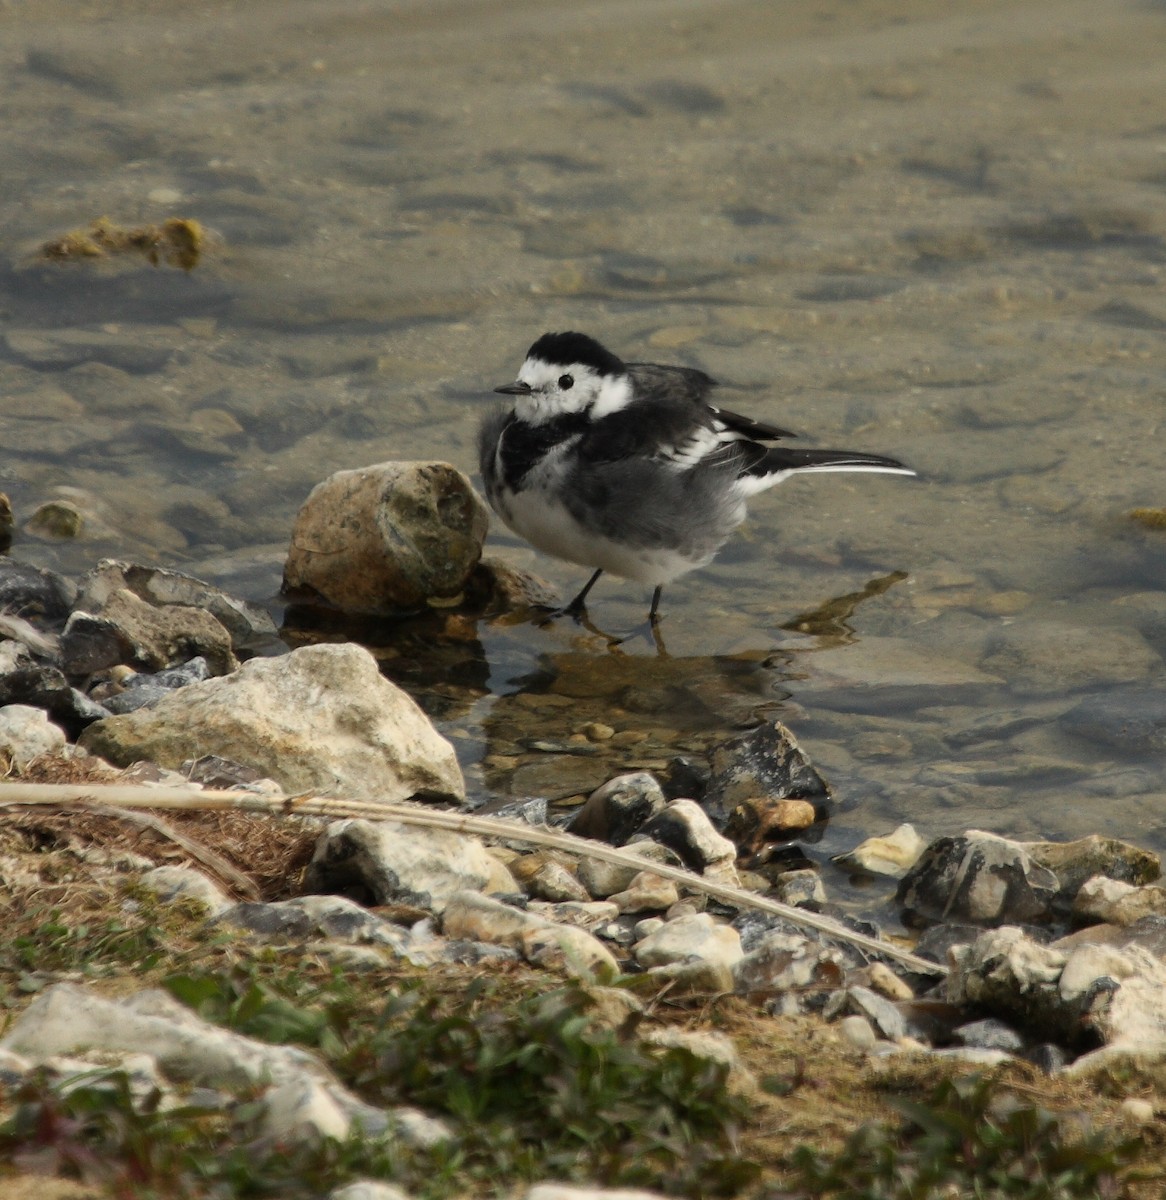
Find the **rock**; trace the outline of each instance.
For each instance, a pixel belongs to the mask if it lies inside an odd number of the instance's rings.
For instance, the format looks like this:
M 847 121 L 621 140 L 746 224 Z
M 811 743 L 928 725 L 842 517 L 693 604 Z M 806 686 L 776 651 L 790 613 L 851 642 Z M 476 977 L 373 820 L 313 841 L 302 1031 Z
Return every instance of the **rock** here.
M 723 962 L 700 958 L 692 958 L 663 964 L 650 968 L 646 975 L 638 977 L 646 982 L 642 985 L 665 989 L 670 1002 L 689 998 L 702 1000 L 712 997 L 731 994 L 733 990 L 733 977 L 731 969 Z
M 141 878 L 141 884 L 167 903 L 183 898 L 194 900 L 203 905 L 213 917 L 232 909 L 233 903 L 216 883 L 202 872 L 192 868 L 173 865 L 162 865 L 147 871 Z
M 539 868 L 522 881 L 528 894 L 537 899 L 554 903 L 573 902 L 586 903 L 590 898 L 589 893 L 574 875 L 561 863 L 554 861 L 544 861 Z
M 633 877 L 627 888 L 608 897 L 609 902 L 615 905 L 620 914 L 664 911 L 679 900 L 679 892 L 676 884 L 649 871 L 643 871 Z
M 1081 942 L 1040 946 L 1014 926 L 984 933 L 974 944 L 952 951 L 952 973 L 947 982 L 948 998 L 955 1004 L 969 1003 L 1014 1021 L 1037 1038 L 1073 1046 L 1102 1042 L 1103 1047 L 1079 1060 L 1072 1069 L 1083 1072 L 1125 1056 L 1146 1060 L 1166 1057 L 1166 1012 L 1160 1000 L 1166 985 L 1166 963 L 1140 946 Z
M 857 1050 L 868 1051 L 874 1048 L 878 1039 L 875 1031 L 870 1022 L 860 1015 L 854 1014 L 842 1018 L 838 1023 L 838 1033 Z
M 819 808 L 809 801 L 797 799 L 771 799 L 764 797 L 749 797 L 733 808 L 726 825 L 725 832 L 741 849 L 741 853 L 761 854 L 768 843 L 786 841 L 797 837 L 827 815 L 825 807 Z
M 1053 872 L 1059 881 L 1060 900 L 1067 906 L 1085 881 L 1097 875 L 1134 884 L 1150 883 L 1160 877 L 1160 861 L 1157 855 L 1116 839 L 1094 835 L 1064 843 L 1046 842 L 1026 842 L 1020 843 L 1033 862 Z
M 606 842 L 616 847 L 623 846 L 651 818 L 664 809 L 666 801 L 659 783 L 649 772 L 636 772 L 615 777 L 594 791 L 576 812 L 566 828 L 572 834 Z
M 787 728 L 778 721 L 765 723 L 743 735 L 729 740 L 716 747 L 711 754 L 711 775 L 701 803 L 717 828 L 724 829 L 734 808 L 752 797 L 808 799 L 816 805 L 829 799 L 828 788 Z
M 904 822 L 888 835 L 868 838 L 849 852 L 835 857 L 832 861 L 849 870 L 900 878 L 917 862 L 927 844 L 911 825 Z
M 1149 1125 L 1155 1120 L 1156 1112 L 1153 1102 L 1139 1097 L 1128 1097 L 1120 1104 L 1120 1111 L 1125 1118 L 1138 1125 Z
M 596 1186 L 577 1186 L 559 1183 L 542 1183 L 531 1186 L 521 1200 L 666 1200 L 661 1194 L 639 1189 L 608 1189 Z
M 483 895 L 475 891 L 459 891 L 449 898 L 442 915 L 442 928 L 446 937 L 499 944 L 519 948 L 524 933 L 544 928 L 548 923 L 545 918 Z
M 316 1057 L 297 1047 L 260 1042 L 206 1022 L 165 993 L 151 989 L 112 1001 L 73 984 L 60 982 L 42 991 L 9 1027 L 0 1047 L 38 1063 L 55 1056 L 84 1052 L 115 1055 L 144 1054 L 151 1056 L 164 1076 L 171 1081 L 237 1091 L 290 1087 L 305 1095 L 321 1088 L 343 1116 L 365 1128 L 394 1126 L 408 1137 L 410 1110 L 404 1110 L 399 1121 L 395 1112 L 373 1109 L 342 1086 Z M 281 1106 L 284 1112 L 294 1109 L 286 1100 L 295 1093 L 288 1091 Z
M 952 1004 L 973 1006 L 1008 1020 L 1014 1020 L 1041 1040 L 1080 1042 L 1082 1034 L 1080 1008 L 1066 1011 L 1056 986 L 1069 956 L 1065 950 L 1039 944 L 1014 925 L 984 932 L 975 942 L 953 948 L 948 959 L 952 969 L 946 983 L 947 1000 Z
M 473 571 L 469 585 L 469 601 L 488 616 L 539 609 L 554 609 L 560 607 L 561 601 L 556 588 L 543 578 L 493 557 L 484 557 Z
M 743 956 L 739 936 L 735 928 L 716 922 L 709 914 L 699 913 L 681 917 L 668 923 L 633 946 L 633 954 L 642 967 L 651 968 L 697 959 L 724 968 L 731 972 Z
M 65 735 L 61 728 L 49 721 L 44 711 L 39 708 L 18 704 L 11 704 L 0 707 L 0 756 L 6 757 L 17 769 L 22 770 L 35 758 L 61 751 L 66 743 Z
M 900 882 L 895 897 L 913 919 L 928 921 L 960 920 L 981 923 L 1034 921 L 1045 918 L 1060 885 L 1055 874 L 1033 863 L 1021 844 L 974 829 L 960 836 L 936 839 Z
M 736 1093 L 750 1095 L 756 1092 L 758 1084 L 753 1074 L 744 1064 L 733 1041 L 728 1035 L 712 1031 L 680 1029 L 674 1025 L 644 1031 L 642 1041 L 646 1044 L 664 1049 L 683 1049 L 695 1057 L 726 1067 L 728 1088 Z
M 592 898 L 602 900 L 627 889 L 632 881 L 644 868 L 621 866 L 585 856 L 581 856 L 578 868 L 578 878 Z M 631 842 L 625 849 L 645 861 L 645 867 L 650 870 L 652 863 L 662 863 L 673 866 L 681 866 L 676 854 L 658 843 L 650 841 Z
M 236 926 L 270 939 L 275 938 L 302 942 L 317 938 L 327 939 L 334 943 L 363 944 L 386 947 L 395 954 L 416 962 L 410 932 L 379 917 L 362 906 L 342 896 L 303 896 L 280 902 L 242 902 L 231 906 L 216 917 L 218 924 Z
M 311 792 L 370 798 L 391 804 L 411 797 L 464 800 L 464 785 L 452 747 L 437 733 L 411 698 L 381 675 L 370 653 L 352 644 L 323 644 L 299 649 L 281 658 L 253 658 L 230 676 L 190 685 L 158 701 L 153 707 L 95 722 L 82 735 L 85 748 L 121 766 L 143 758 L 174 769 L 187 760 L 211 753 L 249 765 L 275 781 L 288 793 Z
M 327 1200 L 410 1200 L 410 1195 L 394 1185 L 378 1181 L 366 1180 L 358 1180 L 332 1190 L 328 1195 Z
M 5 553 L 11 547 L 15 525 L 15 520 L 10 499 L 6 493 L 0 492 L 0 553 Z
M 528 961 L 563 969 L 573 976 L 588 978 L 598 975 L 610 977 L 618 973 L 618 967 L 610 952 L 595 938 L 577 927 L 556 925 L 539 915 L 525 912 L 475 892 L 462 891 L 450 898 L 443 914 L 443 930 L 447 937 L 496 943 L 520 950 Z
M 464 474 L 447 464 L 439 462 L 392 462 L 336 473 L 315 487 L 296 516 L 284 576 L 284 589 L 290 596 L 316 597 L 346 612 L 389 615 L 423 608 L 430 601 L 457 602 L 479 558 L 488 523 L 487 512 Z
M 914 999 L 914 992 L 909 984 L 898 976 L 884 963 L 874 961 L 866 969 L 866 977 L 872 989 L 889 1000 L 903 1002 Z
M 744 996 L 760 996 L 811 988 L 836 987 L 842 982 L 844 959 L 837 950 L 823 946 L 800 934 L 775 931 L 764 936 L 733 968 L 735 990 Z
M 64 620 L 72 608 L 76 593 L 74 585 L 56 573 L 3 558 L 0 562 L 0 611 L 15 613 L 27 619 L 41 619 L 52 622 Z
M 526 930 L 520 938 L 520 947 L 524 957 L 530 964 L 564 972 L 573 978 L 611 980 L 618 976 L 619 968 L 614 956 L 600 941 L 584 930 L 575 926 L 561 926 L 548 921 L 542 928 Z
M 318 1081 L 307 1076 L 286 1081 L 266 1091 L 260 1101 L 260 1119 L 264 1132 L 271 1138 L 294 1140 L 329 1138 L 343 1142 L 350 1135 L 352 1124 L 350 1116 L 344 1112 L 325 1086 Z
M 1166 751 L 1166 696 L 1160 688 L 1146 687 L 1090 695 L 1060 717 L 1059 722 L 1070 734 L 1133 755 L 1160 755 Z
M 865 1018 L 886 1040 L 895 1041 L 907 1034 L 907 1024 L 896 1004 L 870 989 L 860 986 L 851 986 L 846 989 L 846 1004 L 850 1011 Z
M 535 900 L 529 904 L 528 911 L 560 925 L 573 925 L 593 933 L 602 926 L 616 920 L 620 911 L 612 901 L 560 902 L 546 902 Z
M 453 895 L 466 890 L 481 891 L 502 875 L 504 891 L 517 892 L 519 887 L 477 839 L 442 830 L 406 827 L 392 821 L 342 820 L 329 825 L 317 844 L 303 881 L 306 890 L 339 894 L 356 888 L 375 904 L 408 903 L 441 913 Z
M 258 606 L 237 598 L 192 576 L 174 571 L 116 560 L 103 560 L 82 578 L 75 608 L 98 615 L 102 614 L 111 597 L 118 591 L 128 591 L 155 608 L 177 607 L 197 609 L 210 614 L 227 632 L 232 647 L 235 651 L 258 648 L 277 639 L 278 631 L 272 617 Z
M 192 683 L 201 682 L 211 677 L 209 665 L 204 657 L 196 656 L 187 662 L 154 674 L 134 673 L 123 679 L 121 691 L 106 698 L 101 702 L 110 714 L 122 714 L 152 705 L 169 693 Z
M 981 667 L 1007 679 L 1014 691 L 1023 694 L 1063 693 L 1077 689 L 1139 680 L 1162 668 L 1162 660 L 1138 633 L 1127 628 L 1109 628 L 1095 624 L 1078 625 L 1041 618 L 1022 617 L 1001 628 L 988 643 Z
M 817 871 L 812 868 L 783 873 L 774 885 L 776 897 L 780 902 L 797 907 L 807 907 L 817 911 L 828 901 L 824 885 Z
M 953 1031 L 953 1036 L 963 1045 L 980 1049 L 999 1050 L 1014 1054 L 1020 1052 L 1024 1046 L 1024 1040 L 1012 1027 L 1001 1021 L 989 1018 L 962 1024 Z
M 1120 926 L 1129 926 L 1147 916 L 1166 917 L 1166 888 L 1154 884 L 1140 887 L 1104 876 L 1095 876 L 1082 884 L 1075 897 L 1072 910 L 1075 918 L 1087 922 L 1105 922 Z
M 78 537 L 83 531 L 84 519 L 80 509 L 74 504 L 65 500 L 50 500 L 39 505 L 34 511 L 25 524 L 25 531 L 32 536 L 48 540 L 66 540 Z
M 238 666 L 227 630 L 208 612 L 192 607 L 175 605 L 156 607 L 139 598 L 134 592 L 123 588 L 110 593 L 99 614 L 75 608 L 60 639 L 65 672 L 76 676 L 122 663 L 159 670 L 183 663 L 196 656 L 205 657 L 215 675 L 229 674 Z
M 705 811 L 694 800 L 678 799 L 671 802 L 642 826 L 640 835 L 667 847 L 675 852 L 689 869 L 700 874 L 713 865 L 732 864 L 735 860 L 737 852 L 735 843 L 717 833 Z

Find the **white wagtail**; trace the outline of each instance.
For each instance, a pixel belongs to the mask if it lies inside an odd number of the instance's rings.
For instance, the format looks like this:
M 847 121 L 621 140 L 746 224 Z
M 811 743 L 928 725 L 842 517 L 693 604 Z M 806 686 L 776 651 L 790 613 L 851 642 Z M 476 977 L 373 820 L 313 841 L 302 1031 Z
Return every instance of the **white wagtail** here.
M 746 499 L 796 473 L 843 471 L 914 475 L 912 470 L 893 458 L 857 452 L 764 445 L 795 434 L 718 407 L 707 401 L 716 381 L 697 368 L 622 361 L 593 338 L 577 332 L 545 333 L 531 346 L 515 382 L 494 390 L 515 399 L 512 407 L 485 417 L 479 432 L 480 467 L 490 506 L 515 533 L 546 553 L 596 570 L 581 591 L 561 612 L 579 617 L 587 595 L 604 571 L 655 586 L 648 619 L 655 625 L 663 585 L 688 571 L 706 565 L 746 515 Z

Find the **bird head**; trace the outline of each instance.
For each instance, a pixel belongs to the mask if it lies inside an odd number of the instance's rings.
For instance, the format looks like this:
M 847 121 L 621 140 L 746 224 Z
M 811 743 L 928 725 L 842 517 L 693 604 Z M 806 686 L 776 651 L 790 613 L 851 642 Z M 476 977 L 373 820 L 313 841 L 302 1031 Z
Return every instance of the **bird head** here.
M 520 419 L 536 424 L 564 414 L 587 413 L 595 420 L 624 407 L 632 398 L 631 381 L 625 364 L 593 338 L 577 332 L 545 333 L 531 347 L 514 383 L 495 388 L 495 392 L 515 397 L 514 410 Z

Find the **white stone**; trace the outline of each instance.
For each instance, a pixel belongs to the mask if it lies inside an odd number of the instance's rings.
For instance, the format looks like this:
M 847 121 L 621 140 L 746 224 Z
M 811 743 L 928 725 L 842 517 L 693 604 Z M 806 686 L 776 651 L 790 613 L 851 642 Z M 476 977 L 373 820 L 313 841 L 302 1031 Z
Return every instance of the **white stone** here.
M 627 888 L 608 897 L 609 902 L 616 905 L 620 914 L 633 914 L 641 912 L 658 912 L 666 910 L 679 900 L 679 891 L 675 882 L 665 879 L 650 871 L 642 871 L 629 882 Z
M 124 765 L 141 757 L 176 770 L 185 760 L 211 753 L 254 767 L 277 782 L 289 793 L 312 792 L 393 803 L 417 796 L 464 799 L 464 783 L 451 744 L 438 734 L 412 698 L 381 675 L 375 659 L 363 648 L 350 644 L 324 644 L 300 648 L 283 657 L 255 657 L 230 675 L 186 686 L 148 708 L 98 721 L 86 729 L 80 741 L 89 751 Z
M 1081 885 L 1073 902 L 1073 915 L 1088 921 L 1103 922 L 1127 927 L 1145 916 L 1166 916 L 1166 889 L 1160 885 L 1145 885 L 1141 887 L 1100 875 L 1091 878 Z
M 580 1186 L 555 1183 L 540 1183 L 531 1187 L 526 1193 L 523 1200 L 667 1200 L 661 1194 L 644 1190 L 630 1189 L 605 1189 L 601 1187 Z
M 1085 994 L 1099 978 L 1108 978 L 1121 982 L 1137 974 L 1138 967 L 1127 950 L 1106 944 L 1086 943 L 1071 951 L 1059 977 L 1058 988 L 1062 999 L 1070 1002 Z
M 841 1019 L 837 1026 L 839 1034 L 854 1047 L 861 1050 L 870 1050 L 875 1046 L 878 1040 L 874 1029 L 868 1020 L 861 1016 L 851 1015 Z
M 698 959 L 710 964 L 722 966 L 730 972 L 743 956 L 739 934 L 729 926 L 716 922 L 707 912 L 683 916 L 668 922 L 633 947 L 633 952 L 638 962 L 645 967 L 663 966 Z
M 359 880 L 380 904 L 399 902 L 416 904 L 440 913 L 454 894 L 466 890 L 481 891 L 491 887 L 513 893 L 520 890 L 505 867 L 489 853 L 479 840 L 450 831 L 405 826 L 392 821 L 348 819 L 329 824 L 318 842 L 306 874 L 306 886 L 319 890 L 333 890 L 338 884 Z
M 269 1089 L 262 1096 L 262 1121 L 265 1132 L 274 1138 L 293 1140 L 325 1137 L 341 1141 L 347 1138 L 351 1130 L 351 1120 L 341 1109 L 332 1095 L 319 1081 L 301 1076 Z
M 147 871 L 141 878 L 142 885 L 154 893 L 164 902 L 172 902 L 181 898 L 192 899 L 203 905 L 212 916 L 216 916 L 232 907 L 234 903 L 217 884 L 202 872 L 192 868 L 173 865 L 163 865 Z
M 927 844 L 911 824 L 903 823 L 889 835 L 872 837 L 865 840 L 849 852 L 835 857 L 833 861 L 845 867 L 894 878 L 901 878 L 919 858 Z
M 40 993 L 10 1027 L 0 1046 L 39 1064 L 60 1055 L 131 1054 L 150 1055 L 166 1079 L 237 1091 L 264 1087 L 279 1089 L 287 1085 L 300 1089 L 283 1093 L 284 1099 L 322 1088 L 346 1120 L 375 1113 L 383 1125 L 393 1116 L 371 1108 L 347 1090 L 315 1056 L 295 1046 L 270 1045 L 210 1024 L 160 990 L 150 989 L 113 1001 L 71 983 L 58 983 Z M 281 1111 L 292 1111 L 288 1102 Z M 340 1128 L 330 1116 L 331 1127 Z
M 63 749 L 66 743 L 65 733 L 49 720 L 43 709 L 21 704 L 12 704 L 0 707 L 0 754 L 5 754 L 18 769 L 23 769 L 34 759 L 42 755 L 55 753 Z
M 409 1194 L 394 1185 L 378 1181 L 366 1180 L 357 1180 L 334 1190 L 328 1194 L 328 1200 L 410 1200 Z
M 610 951 L 590 933 L 574 926 L 556 924 L 537 914 L 523 911 L 475 892 L 463 891 L 454 895 L 446 906 L 443 915 L 443 931 L 447 938 L 460 938 L 504 945 L 518 950 L 532 963 L 564 969 L 571 975 L 584 978 L 618 973 L 618 966 Z

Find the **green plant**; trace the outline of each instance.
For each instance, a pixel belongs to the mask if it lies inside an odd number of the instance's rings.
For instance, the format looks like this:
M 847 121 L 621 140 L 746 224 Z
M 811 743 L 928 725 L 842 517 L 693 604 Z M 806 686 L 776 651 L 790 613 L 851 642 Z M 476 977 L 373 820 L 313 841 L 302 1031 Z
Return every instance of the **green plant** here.
M 792 1155 L 793 1186 L 779 1194 L 782 1200 L 991 1200 L 1113 1200 L 1126 1195 L 1125 1182 L 1140 1147 L 1137 1139 L 1121 1140 L 1103 1131 L 1071 1136 L 1061 1119 L 1049 1111 L 1015 1101 L 988 1077 L 973 1076 L 944 1081 L 926 1103 L 900 1099 L 891 1102 L 907 1119 L 896 1128 L 873 1123 L 860 1128 L 837 1157 L 827 1157 L 803 1146 Z

